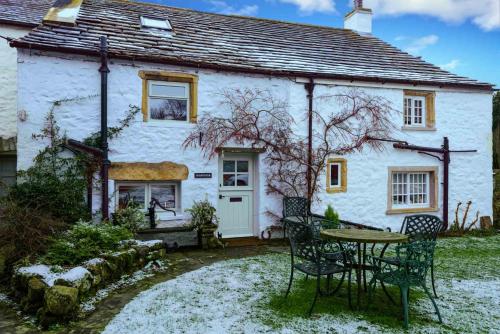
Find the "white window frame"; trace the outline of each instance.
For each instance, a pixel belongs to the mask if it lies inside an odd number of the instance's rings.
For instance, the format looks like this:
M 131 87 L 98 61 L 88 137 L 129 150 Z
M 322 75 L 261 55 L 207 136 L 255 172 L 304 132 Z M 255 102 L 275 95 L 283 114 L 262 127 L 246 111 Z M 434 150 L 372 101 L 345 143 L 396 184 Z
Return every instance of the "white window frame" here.
M 431 172 L 425 171 L 393 171 L 391 174 L 391 193 L 390 195 L 391 205 L 393 209 L 429 208 L 431 205 L 430 197 L 431 195 Z M 424 191 L 420 192 L 414 192 L 419 183 L 411 182 L 412 176 L 414 177 L 418 175 L 425 176 Z M 410 198 L 412 196 L 417 196 L 419 195 L 425 195 L 425 202 L 419 203 L 411 203 Z M 394 197 L 400 195 L 406 197 L 406 203 L 400 204 L 394 202 Z M 396 193 L 395 190 L 395 184 L 394 179 L 397 173 L 403 177 L 403 182 L 396 183 Z M 400 194 L 397 190 L 399 185 L 403 190 Z
M 168 181 L 164 182 L 160 181 L 140 182 L 133 182 L 123 181 L 116 184 L 116 203 L 115 208 L 118 209 L 119 203 L 120 186 L 144 186 L 145 190 L 145 206 L 143 210 L 146 213 L 148 208 L 151 200 L 151 189 L 153 186 L 166 185 L 173 185 L 175 189 L 175 198 L 176 208 L 167 208 L 173 210 L 178 214 L 182 212 L 182 207 L 180 202 L 181 196 L 181 186 L 180 182 L 170 182 Z M 157 207 L 155 212 L 158 214 L 166 213 L 169 214 L 169 213 L 160 208 Z M 168 218 L 176 218 L 169 215 Z M 160 216 L 160 220 L 164 218 Z
M 338 162 L 331 162 L 333 163 L 328 163 L 328 171 L 330 178 L 329 177 L 330 182 L 329 187 L 334 189 L 335 188 L 341 188 L 342 186 L 342 163 Z M 332 182 L 333 180 L 331 176 L 331 170 L 332 166 L 337 166 L 338 170 L 338 184 L 333 184 Z
M 165 19 L 158 19 L 145 16 L 141 16 L 140 18 L 141 22 L 141 26 L 147 28 L 153 28 L 163 30 L 171 31 L 172 27 L 169 20 Z
M 191 93 L 191 83 L 187 82 L 175 82 L 171 81 L 151 80 L 147 80 L 148 90 L 148 97 L 147 95 L 148 103 L 148 108 L 147 112 L 148 116 L 148 121 L 165 123 L 163 122 L 176 123 L 185 123 L 189 122 L 190 115 Z M 155 119 L 151 118 L 151 99 L 171 99 L 186 100 L 186 118 L 182 120 L 167 120 Z M 171 96 L 165 95 L 152 95 L 152 86 L 154 85 L 166 86 L 173 87 L 184 87 L 186 92 L 186 97 Z
M 220 180 L 220 189 L 227 190 L 253 190 L 253 159 L 245 156 L 237 155 L 231 155 L 228 157 L 221 158 L 222 163 L 219 174 Z M 223 169 L 224 161 L 234 161 L 236 162 L 235 166 L 236 170 L 233 172 L 224 172 Z M 243 174 L 248 175 L 248 184 L 245 186 L 237 186 L 237 174 Z M 234 175 L 236 178 L 236 182 L 234 186 L 224 186 L 224 175 Z M 239 161 L 246 161 L 248 164 L 248 172 L 237 172 L 237 162 Z
M 427 109 L 426 98 L 425 96 L 421 96 L 405 95 L 403 105 L 403 126 L 407 128 L 426 128 L 426 119 Z M 415 123 L 416 115 L 416 110 L 415 101 L 420 101 L 422 105 L 421 116 L 421 123 Z M 407 119 L 410 119 L 410 124 L 407 124 Z M 409 106 L 408 101 L 411 101 Z

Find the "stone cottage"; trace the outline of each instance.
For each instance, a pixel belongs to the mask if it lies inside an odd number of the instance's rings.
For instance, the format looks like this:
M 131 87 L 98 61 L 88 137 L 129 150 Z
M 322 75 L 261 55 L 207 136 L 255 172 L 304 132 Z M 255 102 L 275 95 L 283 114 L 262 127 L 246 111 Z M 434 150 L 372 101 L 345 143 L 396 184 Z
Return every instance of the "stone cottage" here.
M 218 157 L 208 160 L 195 148 L 182 149 L 182 144 L 200 118 L 208 114 L 224 116 L 220 91 L 226 89 L 256 89 L 268 91 L 286 102 L 296 122 L 294 131 L 307 135 L 308 93 L 304 86 L 312 83 L 315 95 L 330 94 L 353 87 L 388 100 L 396 111 L 392 118 L 397 127 L 397 139 L 415 146 L 397 147 L 388 142 L 381 152 L 371 150 L 330 158 L 321 181 L 320 200 L 314 203 L 313 211 L 322 212 L 327 204 L 332 204 L 343 219 L 397 230 L 406 214 L 417 212 L 452 216 L 456 202 L 471 200 L 482 215 L 492 216 L 492 158 L 491 125 L 492 85 L 453 74 L 389 45 L 372 34 L 372 12 L 359 4 L 345 18 L 345 28 L 334 28 L 247 17 L 214 14 L 150 4 L 113 0 L 70 1 L 70 7 L 61 9 L 27 35 L 10 43 L 18 51 L 18 112 L 27 116 L 17 120 L 17 169 L 27 168 L 44 143 L 33 141 L 32 134 L 40 131 L 53 101 L 86 97 L 57 107 L 55 113 L 58 124 L 73 138 L 79 141 L 100 128 L 100 36 L 106 36 L 108 43 L 108 124 L 115 125 L 130 105 L 140 106 L 141 112 L 120 137 L 110 142 L 109 194 L 111 211 L 132 197 L 146 208 L 151 198 L 160 198 L 163 204 L 177 213 L 159 212 L 160 218 L 172 226 L 182 224 L 193 201 L 206 198 L 216 206 L 221 220 L 219 229 L 224 237 L 260 237 L 262 232 L 275 223 L 266 213 L 270 210 L 281 212 L 281 198 L 266 195 L 264 152 L 250 148 L 222 147 Z M 449 142 L 450 150 L 468 149 L 474 152 L 452 152 L 449 167 L 432 155 L 419 153 L 423 147 L 438 149 L 434 155 L 442 158 Z M 97 190 L 94 194 L 94 207 L 99 208 L 100 198 Z

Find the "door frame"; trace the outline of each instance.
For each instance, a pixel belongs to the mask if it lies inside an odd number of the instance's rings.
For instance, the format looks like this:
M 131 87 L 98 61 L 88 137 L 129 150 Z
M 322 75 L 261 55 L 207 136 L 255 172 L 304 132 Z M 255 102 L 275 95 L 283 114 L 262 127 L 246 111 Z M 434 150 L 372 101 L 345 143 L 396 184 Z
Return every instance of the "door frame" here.
M 235 153 L 223 152 L 219 154 L 218 161 L 218 199 L 222 196 L 227 196 L 227 192 L 232 193 L 246 192 L 250 193 L 250 225 L 251 227 L 249 233 L 244 235 L 230 235 L 226 236 L 222 235 L 223 238 L 236 238 L 251 237 L 255 236 L 256 226 L 255 228 L 256 220 L 256 213 L 255 206 L 256 208 L 255 196 L 257 188 L 257 178 L 255 174 L 256 168 L 257 155 L 254 153 Z M 223 186 L 223 160 L 248 160 L 248 186 Z

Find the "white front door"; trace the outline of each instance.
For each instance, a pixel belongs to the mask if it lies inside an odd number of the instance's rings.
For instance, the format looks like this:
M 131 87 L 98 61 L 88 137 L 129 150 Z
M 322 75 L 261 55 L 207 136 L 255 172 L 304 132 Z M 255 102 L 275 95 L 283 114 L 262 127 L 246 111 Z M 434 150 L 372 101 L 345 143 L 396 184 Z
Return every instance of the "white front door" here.
M 226 153 L 224 157 L 220 157 L 219 162 L 219 189 L 218 212 L 220 220 L 219 230 L 223 238 L 253 236 L 253 230 L 253 160 L 251 156 L 247 155 L 230 155 Z

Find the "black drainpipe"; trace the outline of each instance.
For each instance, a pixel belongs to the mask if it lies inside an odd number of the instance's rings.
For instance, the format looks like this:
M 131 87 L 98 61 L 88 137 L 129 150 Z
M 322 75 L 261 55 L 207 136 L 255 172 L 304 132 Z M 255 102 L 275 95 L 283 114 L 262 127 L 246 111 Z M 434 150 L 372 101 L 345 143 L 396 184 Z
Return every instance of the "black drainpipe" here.
M 308 208 L 309 213 L 311 209 L 312 193 L 312 136 L 313 114 L 313 108 L 314 88 L 315 86 L 314 81 L 311 77 L 308 83 L 305 84 L 305 88 L 307 92 L 308 104 L 308 157 L 307 155 L 308 163 L 306 176 L 307 182 L 307 190 Z
M 107 125 L 107 77 L 109 72 L 107 54 L 107 38 L 104 36 L 100 36 L 100 45 L 101 65 L 99 69 L 101 76 L 101 134 L 102 164 L 101 176 L 102 184 L 102 220 L 108 220 L 109 216 L 108 177 L 108 171 L 110 163 L 108 156 L 108 145 L 107 138 L 108 140 Z

